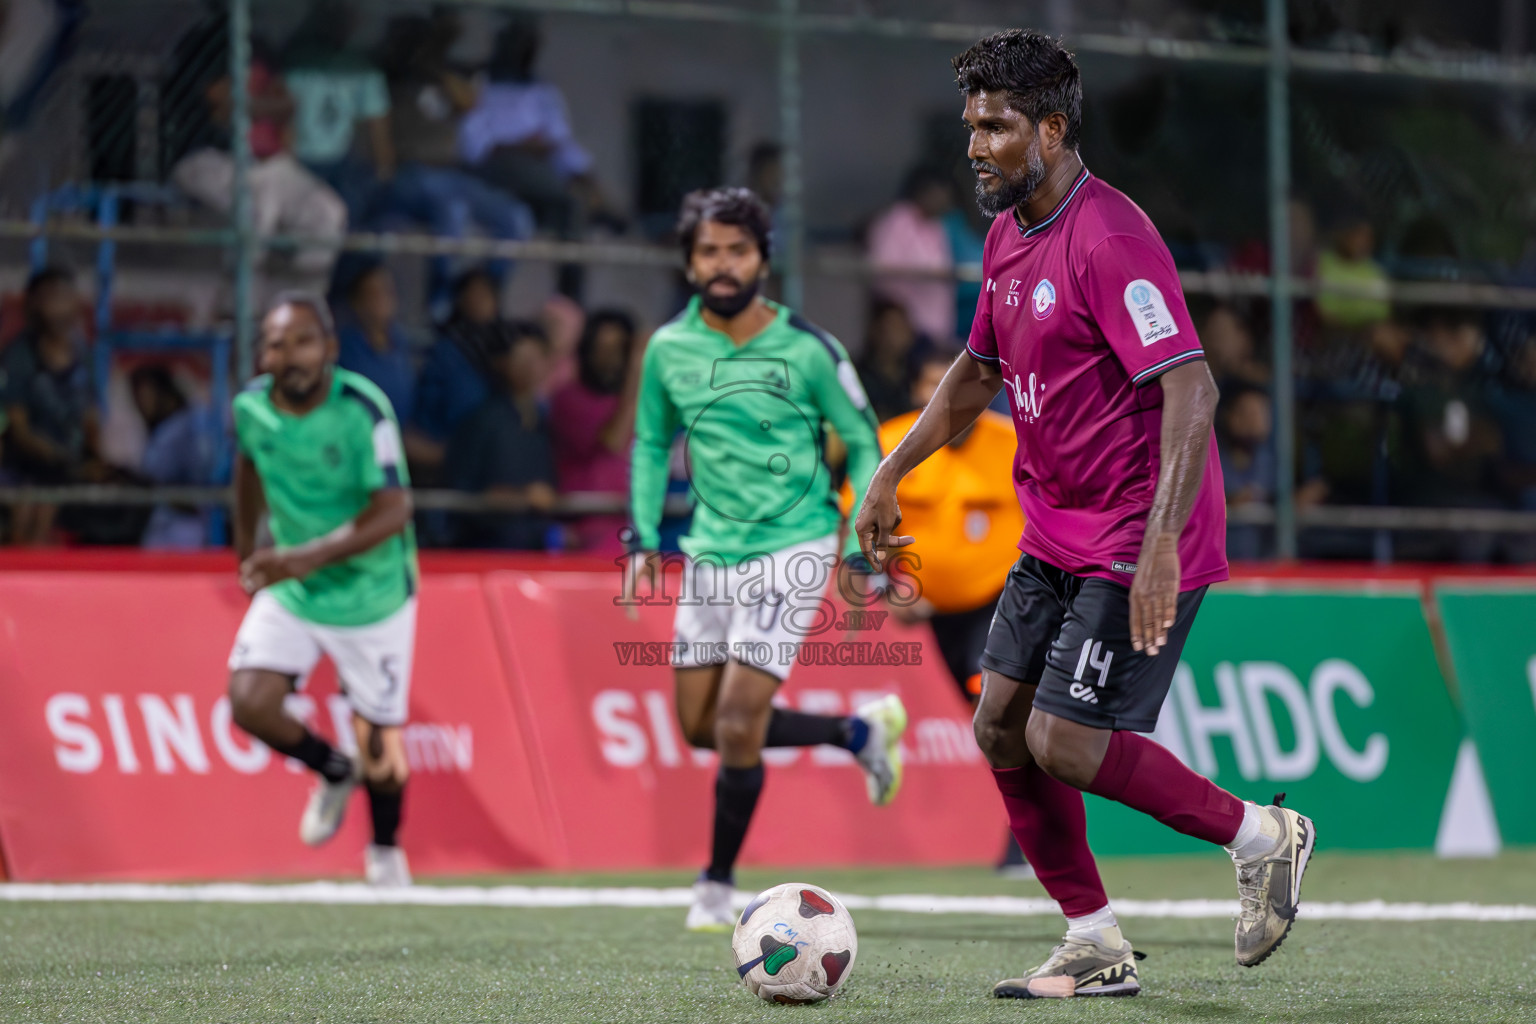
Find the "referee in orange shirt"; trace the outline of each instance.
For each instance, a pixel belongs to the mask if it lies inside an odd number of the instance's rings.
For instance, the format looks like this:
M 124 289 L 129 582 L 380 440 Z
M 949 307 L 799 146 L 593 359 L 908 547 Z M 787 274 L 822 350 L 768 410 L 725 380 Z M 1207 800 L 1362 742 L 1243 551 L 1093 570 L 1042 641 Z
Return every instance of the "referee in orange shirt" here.
M 893 617 L 907 624 L 928 621 L 950 672 L 967 701 L 974 703 L 980 692 L 980 663 L 994 611 L 1009 570 L 1017 556 L 1017 544 L 1025 523 L 1012 484 L 1012 466 L 1018 440 L 1007 416 L 988 410 L 953 440 L 908 474 L 899 485 L 897 497 L 902 513 L 902 532 L 918 539 L 902 550 L 905 557 L 915 554 L 919 598 L 911 604 L 889 604 Z M 918 365 L 910 391 L 915 410 L 884 422 L 879 432 L 882 451 L 891 451 L 911 427 L 942 381 L 953 356 L 937 351 Z
M 981 692 L 980 662 L 996 606 L 1010 569 L 1017 558 L 1017 545 L 1025 520 L 1011 482 L 1017 439 L 1009 417 L 987 409 L 965 430 L 909 473 L 898 486 L 897 497 L 902 514 L 902 531 L 917 538 L 892 565 L 892 571 L 908 571 L 903 564 L 915 553 L 919 599 L 907 604 L 886 603 L 894 618 L 908 624 L 928 621 L 951 676 L 967 701 L 974 704 Z M 879 432 L 881 451 L 890 452 L 903 438 L 937 389 L 953 359 L 953 354 L 937 350 L 917 366 L 910 393 L 915 410 L 883 422 Z M 998 869 L 1014 877 L 1034 877 L 1015 840 L 1009 833 Z

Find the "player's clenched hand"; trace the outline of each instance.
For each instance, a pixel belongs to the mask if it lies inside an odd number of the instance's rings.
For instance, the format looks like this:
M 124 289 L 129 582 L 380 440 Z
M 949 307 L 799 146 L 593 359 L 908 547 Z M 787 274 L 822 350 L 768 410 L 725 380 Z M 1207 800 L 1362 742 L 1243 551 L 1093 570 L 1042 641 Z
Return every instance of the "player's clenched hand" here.
M 862 551 L 876 572 L 884 572 L 888 549 L 902 547 L 912 544 L 916 538 L 893 533 L 902 520 L 896 497 L 896 483 L 877 470 L 871 481 L 855 520 L 854 527 Z
M 240 583 L 246 594 L 253 595 L 258 591 L 286 579 L 301 578 L 310 574 L 314 567 L 298 552 L 276 548 L 265 548 L 254 553 L 241 564 L 239 574 Z
M 1176 619 L 1181 573 L 1177 534 L 1164 532 L 1148 536 L 1143 545 L 1130 594 L 1130 616 L 1131 638 L 1134 649 L 1155 656 L 1167 643 L 1167 636 Z
M 641 600 L 641 588 L 643 584 L 645 596 L 655 594 L 660 566 L 660 552 L 651 552 L 635 552 L 629 555 L 626 561 L 622 587 L 622 596 L 618 603 L 624 606 L 626 617 L 633 621 L 638 619 L 637 606 Z

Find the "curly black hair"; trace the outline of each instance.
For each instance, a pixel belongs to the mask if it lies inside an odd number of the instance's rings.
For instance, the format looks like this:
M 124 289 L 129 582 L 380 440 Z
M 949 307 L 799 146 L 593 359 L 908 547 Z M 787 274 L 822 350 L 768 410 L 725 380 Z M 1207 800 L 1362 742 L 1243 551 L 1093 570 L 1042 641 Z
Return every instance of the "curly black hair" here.
M 984 38 L 951 60 L 958 88 L 967 95 L 980 91 L 1007 93 L 1012 107 L 1036 124 L 1051 114 L 1059 112 L 1067 118 L 1067 128 L 1063 143 L 1068 148 L 1078 147 L 1081 125 L 1082 91 L 1080 70 L 1073 55 L 1059 40 L 1033 30 L 1011 29 Z
M 685 262 L 690 259 L 699 226 L 707 221 L 741 227 L 752 235 L 765 262 L 769 260 L 771 247 L 772 215 L 767 205 L 752 190 L 742 187 L 694 190 L 685 197 L 676 228 Z

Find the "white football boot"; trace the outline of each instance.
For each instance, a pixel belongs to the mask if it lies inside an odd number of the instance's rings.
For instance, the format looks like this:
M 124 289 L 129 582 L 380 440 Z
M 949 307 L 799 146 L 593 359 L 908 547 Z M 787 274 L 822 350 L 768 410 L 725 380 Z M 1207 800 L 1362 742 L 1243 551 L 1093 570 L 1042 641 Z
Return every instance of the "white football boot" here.
M 369 885 L 384 888 L 398 888 L 412 886 L 412 878 L 404 851 L 398 847 L 369 844 L 365 849 L 365 880 Z
M 685 925 L 687 930 L 693 932 L 732 932 L 735 926 L 735 914 L 731 904 L 735 888 L 730 884 L 700 877 L 693 885 L 693 902 L 688 912 Z
M 864 769 L 870 802 L 878 807 L 889 804 L 895 797 L 901 786 L 903 775 L 903 766 L 900 742 L 907 727 L 908 718 L 906 710 L 899 697 L 893 694 L 864 704 L 855 710 L 854 716 L 864 721 L 869 727 L 869 735 L 865 745 L 856 755 L 860 768 Z
M 354 763 L 354 771 L 342 780 L 334 782 L 320 776 L 302 815 L 299 832 L 301 840 L 307 845 L 318 846 L 330 840 L 341 826 L 349 799 L 360 780 L 359 771 Z

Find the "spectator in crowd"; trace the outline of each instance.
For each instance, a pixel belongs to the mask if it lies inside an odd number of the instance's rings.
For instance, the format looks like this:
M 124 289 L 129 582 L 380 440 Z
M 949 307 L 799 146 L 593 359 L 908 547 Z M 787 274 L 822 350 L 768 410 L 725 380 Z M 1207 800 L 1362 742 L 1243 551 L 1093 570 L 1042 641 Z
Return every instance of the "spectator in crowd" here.
M 973 217 L 975 211 L 955 204 L 942 218 L 950 246 L 952 262 L 955 268 L 972 267 L 979 274 L 983 259 L 985 244 L 985 228 L 979 228 Z M 954 286 L 955 322 L 952 336 L 963 341 L 968 340 L 984 283 L 979 278 L 975 280 L 957 280 Z
M 416 372 L 410 340 L 397 318 L 398 300 L 393 275 L 384 263 L 375 263 L 364 268 L 350 283 L 346 292 L 346 303 L 338 319 L 339 365 L 368 378 L 380 388 L 389 400 L 399 422 L 410 423 L 413 414 L 416 383 Z
M 1465 309 L 1429 309 L 1421 317 L 1421 341 L 1424 364 L 1403 391 L 1400 401 L 1404 456 L 1394 475 L 1396 499 L 1408 505 L 1453 508 L 1492 508 L 1501 506 L 1496 493 L 1498 469 L 1503 457 L 1503 440 L 1489 400 L 1488 383 L 1480 367 L 1486 344 L 1479 313 Z M 1453 534 L 1405 535 L 1398 549 L 1399 557 L 1480 562 L 1488 560 L 1496 540 L 1489 534 L 1460 531 Z
M 753 145 L 748 156 L 746 186 L 759 196 L 770 209 L 772 216 L 772 225 L 770 237 L 770 252 L 779 253 L 784 233 L 783 218 L 783 150 L 779 142 L 764 140 Z
M 1536 334 L 1516 344 L 1509 353 L 1506 371 L 1500 386 L 1492 395 L 1493 408 L 1502 431 L 1504 455 L 1500 469 L 1501 481 L 1514 506 L 1521 511 L 1536 512 Z M 1536 562 L 1536 534 L 1525 533 L 1508 538 L 1506 542 L 1509 561 L 1521 563 Z
M 856 365 L 861 381 L 876 416 L 883 421 L 911 410 L 911 389 L 915 367 L 935 349 L 933 342 L 916 331 L 905 307 L 891 300 L 875 300 L 871 309 L 864 348 Z
M 390 128 L 390 99 L 383 74 L 366 59 L 349 49 L 356 15 L 351 0 L 319 0 L 312 8 L 290 42 L 284 61 L 284 82 L 293 102 L 293 153 L 304 166 L 334 189 L 345 201 L 352 223 L 363 222 L 368 204 L 380 185 L 391 180 L 395 172 L 395 156 Z M 366 131 L 371 167 L 353 158 L 354 139 L 360 125 Z
M 448 485 L 459 490 L 523 503 L 525 510 L 509 513 L 457 515 L 454 536 L 458 547 L 534 550 L 547 548 L 554 524 L 548 515 L 556 498 L 556 469 L 547 413 L 540 396 L 547 360 L 548 341 L 538 324 L 521 321 L 509 324 L 487 353 L 496 378 L 488 397 L 459 424 L 448 445 L 445 467 Z
M 480 91 L 477 102 L 461 123 L 459 145 L 462 162 L 485 180 L 530 205 L 540 227 L 565 240 L 580 240 L 591 217 L 598 214 L 611 221 L 592 171 L 592 157 L 575 139 L 564 96 L 557 86 L 534 78 L 534 67 L 541 42 L 537 22 L 528 16 L 514 16 L 499 34 L 487 69 L 489 81 Z M 559 291 L 580 301 L 581 275 L 577 264 L 560 267 Z
M 1228 507 L 1232 509 L 1269 505 L 1273 503 L 1276 481 L 1276 464 L 1273 443 L 1273 414 L 1270 396 L 1264 389 L 1250 384 L 1223 384 L 1218 420 L 1218 444 Z M 1227 532 L 1228 555 L 1234 559 L 1254 560 L 1269 555 L 1268 529 L 1259 525 L 1229 522 Z
M 556 293 L 548 297 L 539 309 L 537 319 L 549 340 L 549 362 L 544 384 L 546 396 L 554 394 L 575 379 L 578 373 L 578 352 L 586 321 L 586 314 L 582 307 L 566 296 Z
M 1353 214 L 1343 218 L 1333 234 L 1332 244 L 1318 255 L 1317 278 L 1320 289 L 1316 301 L 1318 314 L 1325 328 L 1351 333 L 1362 332 L 1388 319 L 1391 312 L 1387 290 L 1388 280 L 1386 272 L 1374 257 L 1376 243 L 1374 229 L 1365 217 Z M 1327 290 L 1335 286 L 1349 291 L 1339 292 Z
M 944 217 L 954 206 L 954 185 L 945 173 L 924 165 L 910 172 L 902 190 L 902 198 L 876 217 L 868 232 L 868 258 L 875 268 L 924 271 L 946 275 L 954 273 L 954 258 Z M 876 294 L 903 307 L 918 331 L 939 342 L 951 338 L 956 325 L 955 283 L 940 277 L 893 276 L 878 278 L 875 287 Z
M 140 467 L 141 476 L 149 483 L 162 486 L 194 486 L 214 483 L 216 472 L 216 425 L 206 408 L 193 407 L 167 367 L 149 363 L 133 369 L 129 381 L 134 403 L 145 424 L 147 439 Z M 206 545 L 208 527 L 206 511 L 194 506 L 160 505 L 155 506 L 141 540 L 143 548 L 158 550 L 196 550 Z
M 368 227 L 387 230 L 402 222 L 425 225 L 433 234 L 462 240 L 476 229 L 499 241 L 530 238 L 535 226 L 528 205 L 459 167 L 459 134 L 464 115 L 475 107 L 479 90 L 472 78 L 453 65 L 448 55 L 461 31 L 457 17 L 446 8 L 437 8 L 430 17 L 404 16 L 390 21 L 380 59 L 388 79 L 391 108 L 392 147 L 399 163 L 393 180 L 371 210 Z M 435 316 L 446 318 L 450 304 L 455 258 L 445 255 L 430 258 L 427 301 Z M 485 267 L 499 289 L 511 267 L 509 259 L 490 260 Z
M 263 236 L 286 232 L 329 239 L 343 237 L 348 223 L 345 203 L 327 184 L 302 165 L 292 154 L 294 105 L 292 97 L 267 58 L 256 55 L 250 65 L 248 87 L 251 121 L 249 140 L 253 161 L 248 178 L 255 231 Z M 227 215 L 233 210 L 235 167 L 228 140 L 233 98 L 225 48 L 225 64 L 199 64 L 206 70 L 218 67 L 220 75 L 208 78 L 200 100 L 208 107 L 207 131 L 191 137 L 202 145 L 185 154 L 172 168 L 171 178 L 181 190 L 199 202 Z M 338 251 L 334 243 L 301 247 L 293 258 L 294 267 L 301 273 L 327 282 Z M 189 73 L 187 82 L 201 81 Z
M 412 474 L 430 482 L 443 463 L 444 446 L 456 431 L 461 421 L 488 398 L 496 375 L 491 353 L 504 350 L 507 326 L 501 317 L 495 282 L 487 271 L 478 268 L 461 275 L 453 288 L 453 311 L 427 352 L 417 382 L 412 414 L 404 441 L 412 460 Z
M 1536 512 L 1536 334 L 1515 346 L 1510 354 L 1504 378 L 1492 397 L 1494 411 L 1502 431 L 1504 446 L 1504 458 L 1500 473 L 1517 509 Z
M 641 359 L 645 342 L 638 339 L 634 318 L 618 310 L 599 310 L 588 317 L 577 348 L 578 376 L 553 394 L 550 421 L 560 493 L 598 492 L 627 497 L 629 488 L 629 450 L 632 439 Z M 587 516 L 573 524 L 582 549 L 616 557 L 625 549 L 619 535 L 628 518 L 622 514 Z
M 81 302 L 72 273 L 60 268 L 44 268 L 31 276 L 25 290 L 26 326 L 0 356 L 0 401 L 6 420 L 4 459 L 8 475 L 18 483 L 48 486 L 104 480 L 107 470 L 98 458 L 97 437 L 98 419 L 80 335 Z M 25 504 L 14 507 L 13 541 L 23 545 L 40 545 L 50 540 L 57 514 L 56 505 Z
M 1257 358 L 1253 334 L 1246 320 L 1228 305 L 1218 304 L 1208 314 L 1200 331 L 1200 340 L 1206 352 L 1206 358 L 1213 377 L 1223 389 L 1231 385 L 1244 385 L 1261 388 L 1268 386 L 1271 376 L 1270 367 Z

